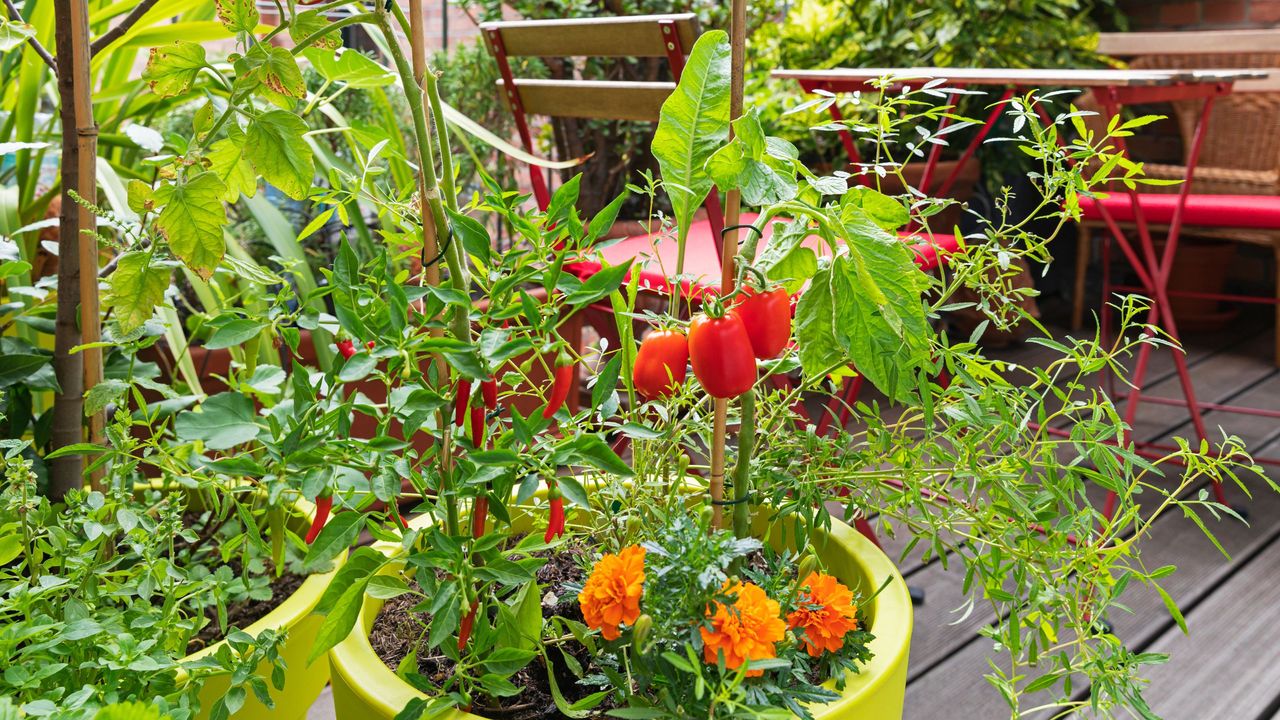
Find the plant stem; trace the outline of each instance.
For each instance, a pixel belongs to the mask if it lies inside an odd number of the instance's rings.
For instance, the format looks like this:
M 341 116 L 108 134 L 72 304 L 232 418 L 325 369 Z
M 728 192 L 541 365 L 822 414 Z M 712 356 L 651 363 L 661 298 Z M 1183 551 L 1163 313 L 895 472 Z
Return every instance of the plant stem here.
M 738 454 L 733 483 L 734 498 L 733 515 L 733 529 L 736 537 L 743 538 L 748 536 L 749 530 L 750 467 L 755 445 L 756 425 L 756 411 L 755 392 L 754 388 L 740 396 L 741 408 L 741 416 L 738 441 Z

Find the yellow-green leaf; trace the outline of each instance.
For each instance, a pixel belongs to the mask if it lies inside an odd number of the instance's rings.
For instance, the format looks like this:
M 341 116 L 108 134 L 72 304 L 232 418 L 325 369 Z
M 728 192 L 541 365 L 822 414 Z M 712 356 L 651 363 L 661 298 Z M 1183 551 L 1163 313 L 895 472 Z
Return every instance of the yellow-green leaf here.
M 294 113 L 278 110 L 262 114 L 250 124 L 247 134 L 245 150 L 257 171 L 269 182 L 293 199 L 304 199 L 309 192 L 314 175 L 314 160 L 312 152 L 302 135 L 308 131 L 306 124 Z
M 227 188 L 213 172 L 204 172 L 184 182 L 174 185 L 167 193 L 167 202 L 157 219 L 157 225 L 168 241 L 173 253 L 202 278 L 209 279 L 226 251 L 221 227 L 226 223 L 226 215 L 222 200 Z
M 139 327 L 153 316 L 155 308 L 164 301 L 164 294 L 169 285 L 170 269 L 150 264 L 151 252 L 130 252 L 120 256 L 116 268 L 109 277 L 110 289 L 104 303 L 114 308 L 114 315 L 122 331 L 127 334 Z
M 174 96 L 189 90 L 200 70 L 207 65 L 204 47 L 196 43 L 179 40 L 171 45 L 152 48 L 147 65 L 143 72 L 143 79 L 147 81 L 153 92 L 162 97 Z
M 252 197 L 257 189 L 257 176 L 245 153 L 245 141 L 242 136 L 238 138 L 230 137 L 213 143 L 207 154 L 207 158 L 210 162 L 210 169 L 227 187 L 222 199 L 228 202 L 234 202 L 242 192 L 246 197 Z
M 251 33 L 255 31 L 260 17 L 254 0 L 216 0 L 215 4 L 217 17 L 228 30 L 235 33 L 244 32 Z

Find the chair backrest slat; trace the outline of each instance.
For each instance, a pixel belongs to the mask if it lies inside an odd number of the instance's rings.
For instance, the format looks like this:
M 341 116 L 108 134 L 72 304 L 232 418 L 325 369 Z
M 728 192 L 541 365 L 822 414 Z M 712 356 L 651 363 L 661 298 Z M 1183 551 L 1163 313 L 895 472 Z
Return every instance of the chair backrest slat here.
M 659 29 L 659 21 L 668 20 L 678 35 L 680 45 L 687 53 L 697 36 L 696 17 L 691 13 L 667 15 L 499 22 L 481 24 L 482 33 L 495 29 L 501 32 L 507 55 L 533 57 L 664 57 L 668 54 L 667 39 Z
M 515 79 L 514 83 L 525 113 L 554 117 L 657 122 L 662 104 L 674 90 L 676 84 L 664 82 L 607 82 L 564 80 Z M 499 79 L 498 85 L 505 89 L 505 81 Z
M 1175 53 L 1181 55 L 1201 55 L 1280 52 L 1280 28 L 1275 29 L 1169 32 L 1131 32 L 1103 33 L 1099 35 L 1097 50 L 1102 54 L 1121 58 L 1142 55 L 1158 55 Z

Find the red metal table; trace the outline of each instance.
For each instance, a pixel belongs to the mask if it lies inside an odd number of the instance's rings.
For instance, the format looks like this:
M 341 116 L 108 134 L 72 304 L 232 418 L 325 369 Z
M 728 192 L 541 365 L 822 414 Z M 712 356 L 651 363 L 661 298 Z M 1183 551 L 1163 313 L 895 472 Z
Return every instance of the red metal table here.
M 1269 74 L 1262 70 L 1166 70 L 1069 69 L 867 68 L 862 69 L 776 70 L 773 77 L 797 81 L 806 92 L 845 93 L 875 91 L 875 82 L 888 77 L 895 86 L 913 86 L 943 79 L 945 88 L 961 90 L 975 86 L 1000 88 L 1002 94 L 949 175 L 934 193 L 944 197 L 1004 111 L 1004 103 L 1019 89 L 1050 87 L 1090 89 L 1099 102 L 1108 121 L 1126 105 L 1201 99 L 1204 104 L 1187 151 L 1187 173 L 1171 212 L 1162 254 L 1158 254 L 1137 190 L 1127 190 L 1131 215 L 1127 220 L 1135 227 L 1139 243 L 1136 248 L 1106 205 L 1097 202 L 1096 209 L 1139 280 L 1143 293 L 1152 301 L 1147 322 L 1159 327 L 1175 341 L 1179 339 L 1176 323 L 1169 309 L 1168 282 L 1194 174 L 1214 99 L 1232 92 L 1236 81 L 1264 78 Z M 1183 399 L 1151 398 L 1155 402 L 1173 402 L 1187 406 L 1198 440 L 1208 440 L 1201 410 L 1211 409 L 1277 415 L 1271 411 L 1220 406 L 1198 402 L 1183 351 L 1178 346 L 1170 347 L 1183 394 Z M 1140 348 L 1129 392 L 1112 399 L 1126 403 L 1124 421 L 1131 429 L 1140 403 L 1152 345 L 1145 343 Z M 943 146 L 934 144 L 930 151 L 919 185 L 928 189 Z M 839 131 L 843 146 L 855 167 L 862 164 L 851 134 L 846 129 Z M 1158 456 L 1150 451 L 1172 449 L 1148 443 L 1135 443 L 1128 429 L 1123 440 L 1145 455 Z M 844 119 L 836 102 L 828 110 L 837 122 Z M 1127 150 L 1123 136 L 1114 140 L 1120 152 Z M 1051 122 L 1042 106 L 1035 107 L 1044 122 Z M 1104 512 L 1110 515 L 1115 499 L 1111 494 Z M 1221 486 L 1215 486 L 1218 501 L 1226 502 Z M 950 94 L 950 104 L 954 105 L 957 94 Z M 944 118 L 940 132 L 950 120 Z

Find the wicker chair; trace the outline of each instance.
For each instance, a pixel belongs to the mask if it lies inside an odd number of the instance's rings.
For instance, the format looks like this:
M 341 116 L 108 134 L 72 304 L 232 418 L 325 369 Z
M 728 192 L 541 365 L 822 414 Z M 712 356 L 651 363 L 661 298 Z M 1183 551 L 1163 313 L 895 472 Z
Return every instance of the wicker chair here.
M 1280 195 L 1280 93 L 1239 91 L 1215 100 L 1193 180 L 1193 192 L 1200 194 L 1249 195 Z M 1136 69 L 1209 69 L 1280 68 L 1280 52 L 1153 54 L 1136 57 L 1129 64 Z M 1260 230 L 1226 229 L 1198 226 L 1190 229 L 1196 236 L 1266 245 L 1273 248 L 1277 278 L 1280 278 L 1280 232 Z M 1079 328 L 1083 320 L 1085 272 L 1089 259 L 1092 227 L 1082 224 L 1077 249 L 1077 271 L 1072 321 L 1073 327 Z M 1202 100 L 1173 102 L 1174 112 L 1186 149 L 1203 108 Z M 1186 176 L 1186 166 L 1149 163 L 1143 166 L 1148 177 L 1180 180 Z M 1180 186 L 1145 186 L 1143 192 L 1179 192 Z M 1280 336 L 1277 332 L 1276 363 L 1280 367 Z M 1280 328 L 1280 305 L 1276 306 L 1277 327 Z M 1277 282 L 1276 299 L 1280 302 L 1280 286 Z

